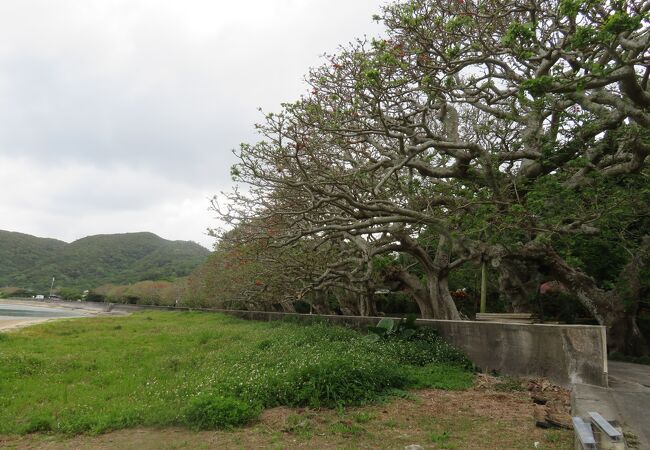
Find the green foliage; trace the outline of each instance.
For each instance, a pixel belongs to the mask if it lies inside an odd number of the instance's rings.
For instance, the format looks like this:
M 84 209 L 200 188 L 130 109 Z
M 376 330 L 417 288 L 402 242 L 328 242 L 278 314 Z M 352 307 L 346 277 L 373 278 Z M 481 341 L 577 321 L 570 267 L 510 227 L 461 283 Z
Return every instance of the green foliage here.
M 614 35 L 625 32 L 629 32 L 637 30 L 641 25 L 642 19 L 642 15 L 630 16 L 625 11 L 617 11 L 609 17 L 603 25 L 603 31 L 610 34 Z
M 549 91 L 553 85 L 554 77 L 545 75 L 537 78 L 526 80 L 521 84 L 522 90 L 529 92 L 533 96 L 537 97 L 542 95 Z
M 62 298 L 64 299 L 73 300 L 81 299 L 83 294 L 81 290 L 73 288 L 60 288 L 62 289 L 58 289 L 56 293 Z
M 260 405 L 248 403 L 232 397 L 226 397 L 216 394 L 204 394 L 192 400 L 186 411 L 186 420 L 188 425 L 192 428 L 200 430 L 230 429 L 247 423 L 256 418 L 262 410 Z
M 389 339 L 394 338 L 407 340 L 415 335 L 417 328 L 415 315 L 410 315 L 405 319 L 401 318 L 397 321 L 391 318 L 382 318 L 376 326 L 369 326 L 367 330 L 371 333 L 368 337 L 373 341 L 383 338 L 384 339 Z
M 0 288 L 0 298 L 29 298 L 35 296 L 36 294 L 35 292 L 29 289 L 18 288 L 16 287 L 11 286 L 7 287 Z
M 0 266 L 0 285 L 27 287 L 45 292 L 49 289 L 52 277 L 56 277 L 56 286 L 84 290 L 108 283 L 132 283 L 144 280 L 168 279 L 185 276 L 205 260 L 210 252 L 198 244 L 191 242 L 165 240 L 151 233 L 133 233 L 90 236 L 67 244 L 57 240 L 39 238 L 23 234 L 0 231 L 0 260 L 4 262 Z
M 517 48 L 521 48 L 532 43 L 535 37 L 535 25 L 532 23 L 519 23 L 513 22 L 508 28 L 508 29 L 502 38 L 502 42 L 506 45 Z
M 448 445 L 450 441 L 451 436 L 450 436 L 449 432 L 445 431 L 441 433 L 430 433 L 429 438 L 432 443 L 438 444 L 443 447 L 445 448 L 449 448 Z
M 591 26 L 578 26 L 576 30 L 571 38 L 571 45 L 576 49 L 585 49 L 590 45 L 597 39 L 598 35 L 597 31 Z
M 559 12 L 563 15 L 572 19 L 575 19 L 582 6 L 585 2 L 582 0 L 561 0 L 559 6 Z
M 264 408 L 280 405 L 333 406 L 365 403 L 384 398 L 396 389 L 423 386 L 457 389 L 470 387 L 474 375 L 461 364 L 462 355 L 437 338 L 429 335 L 430 343 L 415 339 L 368 342 L 362 334 L 349 329 L 321 324 L 308 326 L 281 322 L 269 323 L 249 322 L 218 314 L 149 312 L 129 316 L 57 321 L 24 329 L 0 340 L 0 434 L 45 431 L 68 434 L 91 433 L 136 426 L 184 425 L 199 429 L 231 427 L 250 421 Z
M 409 381 L 405 372 L 396 366 L 383 364 L 373 364 L 368 361 L 359 361 L 359 358 L 339 357 L 333 355 L 321 358 L 315 363 L 309 363 L 288 371 L 282 378 L 268 380 L 270 389 L 266 393 L 265 403 L 269 406 L 278 405 L 321 407 L 335 407 L 339 405 L 349 405 L 362 404 L 377 398 L 381 394 L 392 388 L 399 388 L 406 387 Z
M 444 27 L 446 31 L 451 33 L 460 31 L 465 27 L 471 27 L 474 22 L 473 21 L 470 16 L 464 16 L 459 15 L 453 17 L 446 23 Z

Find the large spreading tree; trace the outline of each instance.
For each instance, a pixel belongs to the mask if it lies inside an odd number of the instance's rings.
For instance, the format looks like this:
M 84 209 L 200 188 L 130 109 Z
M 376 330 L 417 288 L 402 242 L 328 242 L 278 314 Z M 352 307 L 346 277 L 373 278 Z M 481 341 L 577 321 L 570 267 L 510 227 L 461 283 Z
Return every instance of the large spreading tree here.
M 233 175 L 245 188 L 233 192 L 226 207 L 218 209 L 231 225 L 255 231 L 250 238 L 278 248 L 300 245 L 341 249 L 340 256 L 326 260 L 319 274 L 304 272 L 305 285 L 314 290 L 335 284 L 371 294 L 379 276 L 399 283 L 414 295 L 423 317 L 454 319 L 460 317 L 448 288 L 448 274 L 469 260 L 491 260 L 511 287 L 508 292 L 515 307 L 525 307 L 532 288 L 543 278 L 561 280 L 600 323 L 609 326 L 612 349 L 641 353 L 647 349 L 635 321 L 649 249 L 647 211 L 633 199 L 648 196 L 647 157 L 650 152 L 649 28 L 647 1 L 532 1 L 410 0 L 388 5 L 377 19 L 386 23 L 386 39 L 362 40 L 348 46 L 306 77 L 311 91 L 295 103 L 285 104 L 280 113 L 267 115 L 259 127 L 263 141 L 241 147 Z M 607 287 L 586 273 L 569 251 L 605 234 L 628 253 Z M 392 254 L 394 263 L 373 274 L 372 259 Z M 415 266 L 398 264 L 400 252 L 415 262 Z M 531 270 L 540 276 L 530 281 Z

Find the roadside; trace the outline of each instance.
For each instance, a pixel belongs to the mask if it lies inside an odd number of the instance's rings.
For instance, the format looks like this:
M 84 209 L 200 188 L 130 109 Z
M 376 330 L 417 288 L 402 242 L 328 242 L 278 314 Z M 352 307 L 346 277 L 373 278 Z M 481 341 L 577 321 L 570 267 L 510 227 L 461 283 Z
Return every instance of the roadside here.
M 650 404 L 650 366 L 614 361 L 609 361 L 609 388 L 604 388 L 590 385 L 580 384 L 575 384 L 572 395 L 572 412 L 574 416 L 586 417 L 590 411 L 598 412 L 606 419 L 620 425 L 625 433 L 630 449 L 650 449 Z

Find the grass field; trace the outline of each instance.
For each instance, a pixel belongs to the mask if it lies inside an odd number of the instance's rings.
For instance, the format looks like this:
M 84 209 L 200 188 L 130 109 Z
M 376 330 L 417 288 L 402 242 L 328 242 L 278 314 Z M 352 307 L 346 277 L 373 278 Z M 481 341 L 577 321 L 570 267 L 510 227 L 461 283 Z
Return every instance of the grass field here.
M 112 430 L 142 426 L 180 426 L 192 429 L 210 429 L 235 427 L 253 420 L 265 409 L 284 405 L 317 408 L 370 403 L 408 388 L 434 388 L 461 390 L 472 385 L 473 376 L 463 356 L 436 338 L 426 335 L 424 340 L 371 342 L 355 331 L 335 326 L 249 322 L 222 315 L 195 313 L 146 312 L 129 316 L 63 320 L 31 327 L 14 333 L 0 334 L 0 435 L 46 432 L 73 435 L 83 433 L 95 434 Z

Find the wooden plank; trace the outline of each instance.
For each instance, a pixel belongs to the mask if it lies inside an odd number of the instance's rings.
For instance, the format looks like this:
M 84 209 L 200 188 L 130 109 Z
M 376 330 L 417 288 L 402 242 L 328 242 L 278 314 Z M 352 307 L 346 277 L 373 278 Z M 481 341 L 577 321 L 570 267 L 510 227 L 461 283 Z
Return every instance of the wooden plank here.
M 477 313 L 475 317 L 475 321 L 480 321 L 499 322 L 508 323 L 531 324 L 539 322 L 535 316 L 531 313 Z
M 535 320 L 534 319 L 530 319 L 508 318 L 486 318 L 480 317 L 482 318 L 478 318 L 474 319 L 477 321 L 488 322 L 492 322 L 515 323 L 526 323 L 531 324 L 535 322 Z
M 478 313 L 477 312 L 476 317 L 490 317 L 511 318 L 532 318 L 534 315 L 531 313 Z
M 537 322 L 530 320 L 521 320 L 513 319 L 515 320 L 496 319 L 492 320 L 492 319 L 482 319 L 477 321 L 487 323 L 493 323 L 514 324 L 534 324 Z

